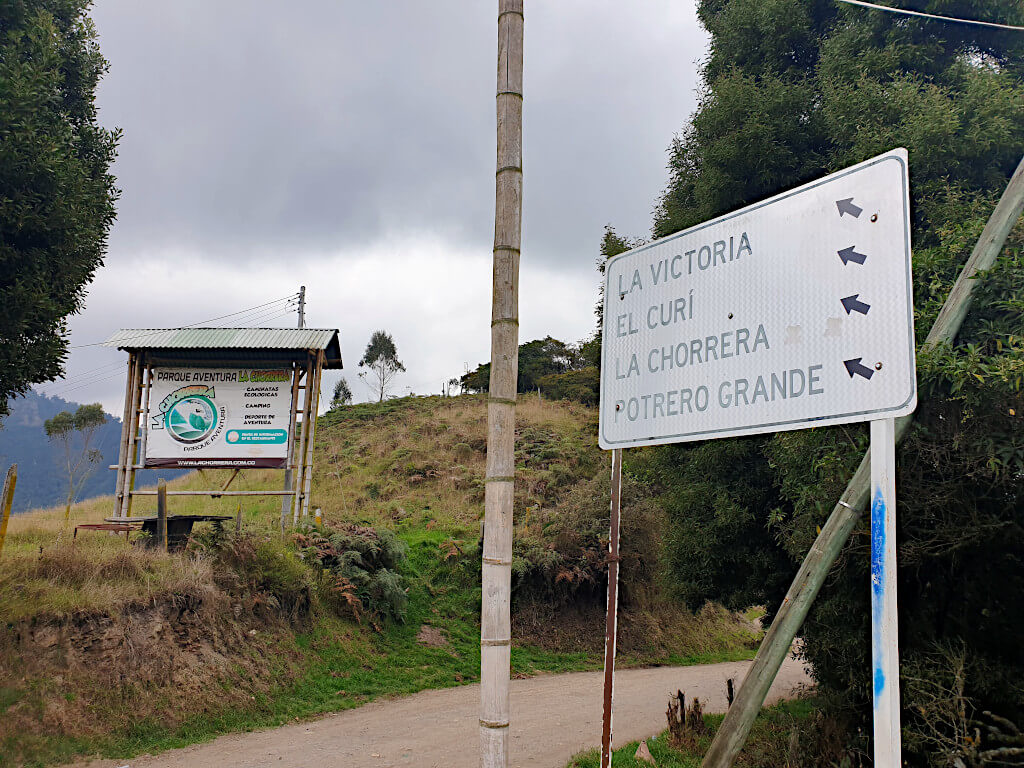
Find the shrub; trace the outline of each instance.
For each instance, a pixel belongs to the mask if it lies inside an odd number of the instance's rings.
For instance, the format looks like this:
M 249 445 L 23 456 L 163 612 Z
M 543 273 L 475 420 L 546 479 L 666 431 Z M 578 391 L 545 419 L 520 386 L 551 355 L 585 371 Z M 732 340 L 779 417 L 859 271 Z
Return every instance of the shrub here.
M 608 479 L 603 474 L 573 487 L 556 507 L 528 519 L 513 538 L 513 600 L 546 602 L 557 606 L 572 603 L 602 604 L 607 584 L 607 555 L 610 514 Z M 645 487 L 628 473 L 624 473 L 620 538 L 620 599 L 624 605 L 641 603 L 653 587 L 660 571 L 660 545 L 664 515 Z
M 246 532 L 224 531 L 192 536 L 189 546 L 191 550 L 208 552 L 214 559 L 218 584 L 232 594 L 248 600 L 252 609 L 258 612 L 261 608 L 282 609 L 294 619 L 310 612 L 313 582 L 311 573 L 295 551 L 276 537 Z
M 305 558 L 320 570 L 324 596 L 336 609 L 360 620 L 365 613 L 381 619 L 403 620 L 408 601 L 407 590 L 398 571 L 406 556 L 407 546 L 389 530 L 348 524 L 337 527 L 308 528 L 294 535 L 294 540 Z

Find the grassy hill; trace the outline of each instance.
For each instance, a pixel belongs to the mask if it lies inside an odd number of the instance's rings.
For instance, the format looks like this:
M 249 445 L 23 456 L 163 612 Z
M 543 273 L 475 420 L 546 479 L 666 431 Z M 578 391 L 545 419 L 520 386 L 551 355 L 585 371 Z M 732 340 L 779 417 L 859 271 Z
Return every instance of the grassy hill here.
M 14 517 L 0 561 L 0 620 L 8 629 L 0 641 L 0 765 L 44 765 L 87 753 L 121 757 L 201 740 L 225 731 L 261 727 L 358 705 L 373 698 L 474 681 L 479 674 L 479 543 L 483 498 L 486 403 L 482 396 L 407 398 L 381 404 L 346 406 L 319 420 L 311 509 L 321 507 L 326 527 L 317 529 L 305 522 L 282 538 L 279 497 L 170 497 L 171 512 L 202 511 L 243 514 L 242 534 L 199 534 L 184 553 L 162 554 L 102 533 L 83 530 L 74 541 L 57 508 Z M 518 408 L 513 675 L 600 667 L 603 634 L 602 531 L 607 529 L 607 463 L 595 440 L 596 410 L 527 396 Z M 623 564 L 625 602 L 621 627 L 624 665 L 748 657 L 755 631 L 743 618 L 710 606 L 694 617 L 666 597 L 658 579 L 657 509 L 641 490 L 627 488 L 623 537 L 634 559 Z M 71 524 L 100 520 L 112 511 L 110 496 L 77 505 Z M 235 479 L 232 489 L 274 488 L 283 474 L 257 469 Z M 170 484 L 177 489 L 219 487 L 228 472 L 190 473 Z M 370 573 L 369 560 L 394 553 L 393 566 Z M 154 497 L 139 497 L 132 513 L 154 512 Z

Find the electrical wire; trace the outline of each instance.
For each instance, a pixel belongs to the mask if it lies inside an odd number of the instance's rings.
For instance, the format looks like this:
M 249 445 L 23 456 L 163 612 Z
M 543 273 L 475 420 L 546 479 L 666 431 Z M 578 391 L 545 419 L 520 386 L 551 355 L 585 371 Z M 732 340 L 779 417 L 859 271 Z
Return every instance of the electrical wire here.
M 991 22 L 945 16 L 910 10 L 875 4 L 864 0 L 836 0 L 849 4 L 899 14 L 926 18 L 936 20 L 1017 31 L 1024 31 L 1024 26 L 1020 26 Z
M 221 316 L 180 327 L 193 327 L 229 318 L 240 327 L 255 323 L 269 323 L 292 314 L 297 303 L 298 293 Z M 122 376 L 125 362 L 119 361 L 84 371 L 71 380 L 66 379 L 42 385 L 37 391 L 47 397 L 60 397 L 77 390 Z M 164 332 L 163 330 L 154 330 L 151 332 L 129 338 L 132 340 Z M 90 344 L 76 345 L 69 348 L 73 349 L 96 346 L 101 346 L 104 342 Z
M 244 315 L 260 308 L 267 307 L 285 302 L 289 302 L 299 295 L 296 293 L 268 302 L 224 315 L 192 323 L 178 327 L 187 328 L 199 326 L 239 315 Z M 164 328 L 137 335 L 124 340 L 133 340 L 140 338 L 165 332 Z M 69 349 L 77 349 L 103 345 L 107 342 L 96 342 L 92 343 L 70 346 Z

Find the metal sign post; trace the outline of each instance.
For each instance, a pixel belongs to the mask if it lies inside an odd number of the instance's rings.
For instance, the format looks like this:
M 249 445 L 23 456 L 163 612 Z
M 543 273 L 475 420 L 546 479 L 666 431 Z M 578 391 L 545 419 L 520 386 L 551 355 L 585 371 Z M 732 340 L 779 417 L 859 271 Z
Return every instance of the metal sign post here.
M 871 600 L 874 765 L 878 768 L 898 768 L 901 763 L 900 713 L 895 526 L 895 432 L 894 419 L 873 420 L 870 426 L 871 448 Z
M 611 450 L 612 467 L 611 472 L 611 487 L 608 583 L 604 667 L 603 711 L 601 761 L 601 768 L 608 768 L 611 764 L 612 734 L 612 713 L 617 632 L 618 576 L 619 564 L 619 540 L 621 497 L 621 477 L 622 449 Z
M 917 403 L 912 291 L 908 156 L 899 148 L 741 209 L 613 257 L 606 262 L 602 345 L 599 443 L 605 450 L 733 437 L 867 421 L 872 423 L 872 590 L 876 765 L 895 768 L 900 760 L 894 516 L 894 419 L 913 413 Z M 769 682 L 756 663 L 736 698 L 745 734 Z M 704 764 L 724 766 L 736 750 L 735 728 L 718 733 Z M 610 679 L 614 664 L 606 664 L 606 724 L 602 767 L 610 756 Z M 609 627 L 615 621 L 610 582 Z

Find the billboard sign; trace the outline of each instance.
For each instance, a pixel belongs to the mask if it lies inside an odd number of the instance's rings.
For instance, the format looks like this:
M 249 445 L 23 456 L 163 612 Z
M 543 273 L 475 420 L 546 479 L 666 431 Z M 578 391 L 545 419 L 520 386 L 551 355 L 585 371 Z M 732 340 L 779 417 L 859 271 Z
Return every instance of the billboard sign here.
M 145 466 L 190 468 L 211 467 L 284 467 L 287 461 L 288 433 L 290 418 L 292 373 L 290 369 L 155 367 L 151 384 L 145 457 Z
M 912 299 L 909 197 L 906 150 L 899 149 L 610 259 L 606 266 L 602 357 L 599 443 L 607 449 L 728 437 L 902 416 L 914 411 L 917 399 Z

